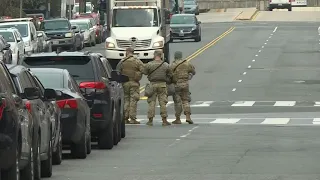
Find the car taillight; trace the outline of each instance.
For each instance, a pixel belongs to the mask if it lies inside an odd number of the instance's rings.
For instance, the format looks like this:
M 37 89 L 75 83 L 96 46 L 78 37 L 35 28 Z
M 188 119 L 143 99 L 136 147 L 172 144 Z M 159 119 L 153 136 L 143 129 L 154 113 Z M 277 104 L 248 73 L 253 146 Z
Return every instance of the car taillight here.
M 77 107 L 77 103 L 76 99 L 67 99 L 63 100 L 59 100 L 56 102 L 59 107 L 59 108 L 64 109 L 76 109 Z
M 99 89 L 105 89 L 106 87 L 105 83 L 101 82 L 81 82 L 79 86 L 79 88 L 84 88 Z
M 26 101 L 25 105 L 26 109 L 30 112 L 28 113 L 31 113 L 31 109 L 32 111 L 31 106 L 31 105 L 30 101 Z
M 0 104 L 0 121 L 2 119 L 4 110 L 5 110 L 6 106 L 6 100 L 3 98 L 2 97 Z

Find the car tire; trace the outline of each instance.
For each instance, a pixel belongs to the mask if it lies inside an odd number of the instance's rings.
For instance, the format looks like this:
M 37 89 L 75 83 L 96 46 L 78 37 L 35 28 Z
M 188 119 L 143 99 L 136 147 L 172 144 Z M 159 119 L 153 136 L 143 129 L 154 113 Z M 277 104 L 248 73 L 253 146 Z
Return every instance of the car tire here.
M 114 145 L 113 130 L 113 122 L 111 119 L 111 121 L 106 129 L 101 131 L 99 136 L 98 139 L 98 147 L 101 149 L 112 149 Z
M 30 147 L 29 160 L 28 164 L 25 166 L 23 170 L 21 170 L 20 177 L 20 179 L 25 180 L 23 179 L 28 180 L 34 180 L 34 164 L 33 157 L 34 159 L 33 155 L 34 155 L 33 149 L 34 148 Z
M 121 134 L 122 132 L 122 124 L 121 124 L 123 120 L 123 118 L 121 116 L 121 111 L 120 113 L 121 107 L 122 106 L 118 106 L 117 114 L 117 118 L 116 119 L 118 123 L 118 141 L 120 142 L 122 138 Z
M 289 6 L 288 11 L 292 11 L 292 7 L 290 7 Z
M 52 175 L 52 140 L 50 135 L 50 139 L 49 141 L 47 153 L 48 159 L 45 160 L 41 162 L 41 177 L 51 177 Z M 51 132 L 50 133 L 51 135 Z
M 33 145 L 33 154 L 34 170 L 34 179 L 36 180 L 40 180 L 41 178 L 41 167 L 40 150 L 40 145 L 41 141 L 40 134 L 39 134 L 37 139 L 35 143 Z
M 201 35 L 198 35 L 195 39 L 194 38 L 195 42 L 200 42 L 201 40 Z
M 273 11 L 273 8 L 269 7 L 269 11 Z
M 113 141 L 114 145 L 117 145 L 119 142 L 119 133 L 120 131 L 119 126 L 119 122 L 117 118 L 117 112 L 116 108 L 114 108 L 113 117 L 113 123 L 114 121 L 113 127 L 114 125 L 113 130 Z
M 87 138 L 87 145 L 86 146 L 87 150 L 87 154 L 91 154 L 92 149 L 91 144 L 91 132 L 89 132 L 89 136 Z
M 81 159 L 85 159 L 87 156 L 87 140 L 86 133 L 84 133 L 79 143 L 75 144 L 72 144 L 71 147 L 71 154 L 74 158 Z
M 62 162 L 62 145 L 63 147 L 62 142 L 62 134 L 60 131 L 59 136 L 59 137 L 56 149 L 57 149 L 57 151 L 53 153 L 53 156 L 52 161 L 54 165 L 60 165 Z
M 0 175 L 0 179 L 3 180 L 20 180 L 20 171 L 19 166 L 20 156 L 20 152 L 19 145 L 16 146 L 15 162 L 10 168 L 6 170 L 2 170 L 1 174 Z

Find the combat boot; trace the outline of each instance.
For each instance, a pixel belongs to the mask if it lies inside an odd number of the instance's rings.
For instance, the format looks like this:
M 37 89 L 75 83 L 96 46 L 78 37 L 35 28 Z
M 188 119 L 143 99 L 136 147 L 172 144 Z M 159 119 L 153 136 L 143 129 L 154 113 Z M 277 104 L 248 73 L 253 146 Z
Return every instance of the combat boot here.
M 140 124 L 140 122 L 135 119 L 131 119 L 130 122 L 130 124 Z
M 130 124 L 130 120 L 129 122 L 128 118 L 125 118 L 124 122 L 125 120 L 125 124 Z
M 149 120 L 146 124 L 146 125 L 151 126 L 153 126 L 153 118 L 149 118 Z
M 167 121 L 167 118 L 162 118 L 163 124 L 162 122 L 162 126 L 167 126 L 171 125 L 171 123 Z
M 182 124 L 180 117 L 181 116 L 176 116 L 176 120 L 171 123 L 173 124 Z
M 191 119 L 190 114 L 186 114 L 186 122 L 190 124 L 193 124 L 193 121 Z

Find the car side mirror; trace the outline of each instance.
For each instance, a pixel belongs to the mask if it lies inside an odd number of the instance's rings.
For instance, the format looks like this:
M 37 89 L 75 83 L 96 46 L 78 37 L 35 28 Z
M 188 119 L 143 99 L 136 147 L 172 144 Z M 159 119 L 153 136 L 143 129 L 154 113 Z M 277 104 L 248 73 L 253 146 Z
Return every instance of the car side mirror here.
M 31 100 L 37 99 L 40 98 L 40 94 L 39 89 L 34 87 L 29 87 L 31 88 L 25 88 L 24 91 L 24 95 L 26 99 Z
M 56 91 L 53 89 L 51 89 L 47 88 L 46 90 L 45 88 L 44 95 L 44 96 L 46 100 L 50 100 L 51 101 L 56 99 L 57 95 Z
M 10 44 L 6 44 L 5 48 L 3 49 L 5 50 L 9 50 L 11 46 Z
M 13 97 L 15 104 L 16 107 L 21 107 L 23 101 L 21 97 L 15 94 L 13 94 Z

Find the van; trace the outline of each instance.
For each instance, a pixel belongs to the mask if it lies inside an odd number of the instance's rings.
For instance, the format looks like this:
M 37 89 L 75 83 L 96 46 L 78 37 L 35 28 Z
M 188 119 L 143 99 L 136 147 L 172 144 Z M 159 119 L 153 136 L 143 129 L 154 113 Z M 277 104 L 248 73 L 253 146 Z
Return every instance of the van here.
M 0 28 L 8 28 L 15 27 L 20 33 L 24 42 L 25 46 L 25 51 L 26 53 L 31 52 L 33 53 L 38 52 L 37 33 L 36 27 L 35 27 L 33 21 L 32 23 L 32 18 L 22 18 L 20 19 L 10 19 L 2 21 L 0 21 Z

